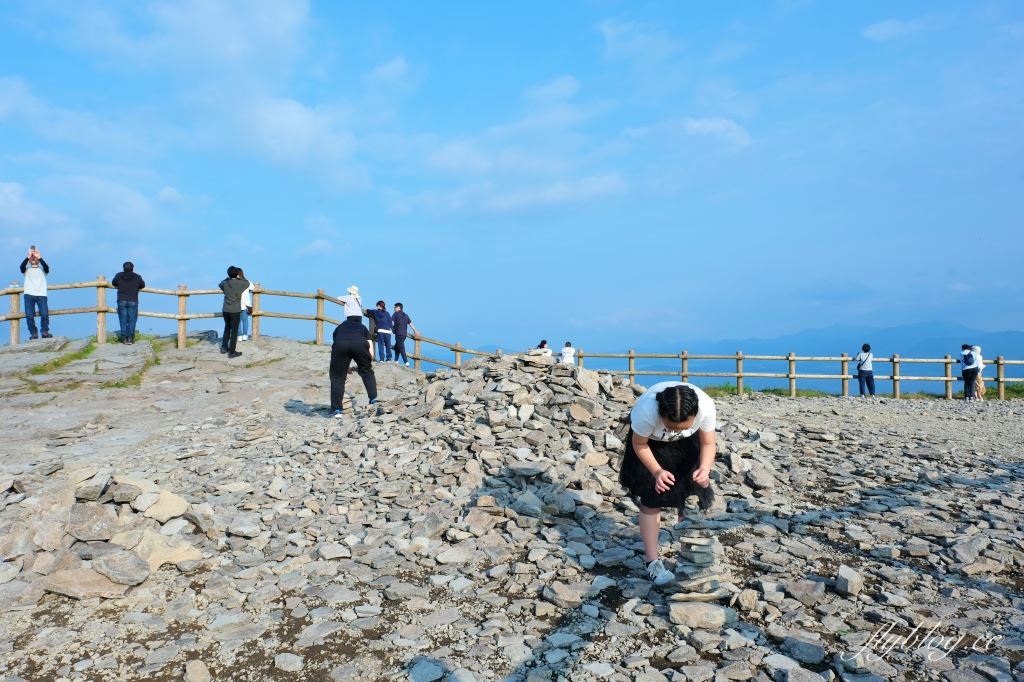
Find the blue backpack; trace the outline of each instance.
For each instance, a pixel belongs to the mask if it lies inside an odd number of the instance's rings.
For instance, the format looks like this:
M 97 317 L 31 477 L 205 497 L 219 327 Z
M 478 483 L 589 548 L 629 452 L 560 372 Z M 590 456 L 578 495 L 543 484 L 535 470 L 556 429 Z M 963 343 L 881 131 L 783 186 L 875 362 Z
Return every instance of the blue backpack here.
M 969 352 L 963 356 L 963 365 L 966 367 L 975 364 L 975 358 L 973 352 Z

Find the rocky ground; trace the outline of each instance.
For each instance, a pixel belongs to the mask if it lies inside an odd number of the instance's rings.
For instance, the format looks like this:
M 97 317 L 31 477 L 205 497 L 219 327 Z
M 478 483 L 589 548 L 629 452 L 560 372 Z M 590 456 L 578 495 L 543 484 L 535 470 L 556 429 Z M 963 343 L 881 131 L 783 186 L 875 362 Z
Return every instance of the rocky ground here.
M 239 345 L 244 357 L 229 362 L 208 339 L 179 351 L 164 343 L 90 346 L 57 338 L 52 344 L 0 349 L 0 672 L 9 680 L 529 680 L 795 680 L 945 679 L 951 682 L 1024 680 L 1024 531 L 1021 496 L 1024 423 L 1021 403 L 751 397 L 719 399 L 719 456 L 713 476 L 718 500 L 709 512 L 664 520 L 663 546 L 678 579 L 660 588 L 646 580 L 635 508 L 617 485 L 618 456 L 635 390 L 616 376 L 560 366 L 529 356 L 474 360 L 458 371 L 417 372 L 395 365 L 377 366 L 382 404 L 368 407 L 357 376 L 344 420 L 328 419 L 328 349 L 274 338 Z

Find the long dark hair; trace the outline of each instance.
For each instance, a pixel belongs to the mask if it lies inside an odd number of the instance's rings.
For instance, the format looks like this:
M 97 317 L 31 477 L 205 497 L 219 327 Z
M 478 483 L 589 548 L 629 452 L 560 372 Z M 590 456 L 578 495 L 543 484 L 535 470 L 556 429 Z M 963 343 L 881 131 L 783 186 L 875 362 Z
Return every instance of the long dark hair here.
M 679 423 L 696 416 L 699 408 L 698 398 L 695 391 L 688 386 L 671 386 L 661 391 L 655 396 L 658 406 L 659 416 L 664 420 Z

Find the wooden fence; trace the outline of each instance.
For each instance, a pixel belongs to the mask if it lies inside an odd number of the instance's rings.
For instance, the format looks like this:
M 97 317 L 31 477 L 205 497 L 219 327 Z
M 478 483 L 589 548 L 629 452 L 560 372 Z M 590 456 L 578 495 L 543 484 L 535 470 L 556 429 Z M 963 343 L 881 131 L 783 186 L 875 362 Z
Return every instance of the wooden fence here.
M 850 357 L 845 353 L 839 356 L 745 355 L 740 351 L 733 355 L 690 355 L 686 349 L 677 354 L 644 354 L 631 351 L 623 354 L 587 353 L 578 348 L 575 357 L 582 368 L 587 358 L 625 359 L 629 369 L 612 371 L 627 376 L 632 384 L 637 376 L 679 376 L 684 382 L 694 377 L 734 379 L 737 393 L 742 393 L 744 378 L 775 378 L 788 379 L 790 397 L 796 397 L 798 379 L 841 380 L 842 396 L 849 396 L 849 382 L 858 378 L 849 372 Z M 312 294 L 261 289 L 260 283 L 252 283 L 252 340 L 259 340 L 261 317 L 315 321 L 315 344 L 322 345 L 324 341 L 324 323 L 339 324 L 338 320 L 325 316 L 326 302 L 344 306 L 341 301 L 324 293 L 323 288 Z M 900 398 L 902 381 L 936 381 L 945 383 L 945 397 L 952 400 L 955 378 L 952 371 L 955 361 L 948 355 L 941 359 L 902 358 L 897 354 L 887 358 L 875 357 L 873 363 L 892 366 L 889 375 L 874 374 L 876 381 L 892 381 L 894 397 Z M 177 348 L 186 348 L 187 320 L 221 318 L 221 313 L 187 311 L 189 296 L 223 295 L 220 289 L 188 289 L 182 284 L 175 290 L 144 288 L 142 293 L 177 297 L 177 314 L 139 310 L 138 316 L 177 320 Z M 495 357 L 503 354 L 500 348 L 494 353 L 470 349 L 413 334 L 414 350 L 408 357 L 415 359 L 415 368 L 420 370 L 421 362 L 452 368 L 461 367 L 463 355 Z M 96 314 L 96 338 L 101 343 L 106 342 L 106 314 L 117 314 L 117 309 L 109 306 L 106 299 L 107 289 L 114 288 L 101 276 L 94 282 L 48 285 L 48 291 L 96 288 L 97 306 L 49 310 L 49 315 Z M 304 315 L 264 310 L 261 305 L 264 296 L 309 299 L 316 300 L 316 315 Z M 15 282 L 0 293 L 10 297 L 9 313 L 0 318 L 0 322 L 10 321 L 10 341 L 12 345 L 20 343 L 20 321 L 27 316 L 21 309 L 22 286 Z M 995 383 L 999 400 L 1005 399 L 1005 384 L 1024 382 L 1024 377 L 1006 377 L 1006 366 L 1024 366 L 1024 360 L 1007 360 L 1000 356 L 995 359 L 996 376 L 985 383 Z M 690 360 L 735 361 L 734 372 L 699 372 L 688 369 Z M 786 372 L 744 372 L 743 361 L 774 361 L 786 363 Z M 840 363 L 840 374 L 797 373 L 797 363 Z M 636 359 L 678 360 L 680 370 L 636 370 Z M 901 374 L 902 365 L 942 365 L 943 376 L 918 376 Z M 424 342 L 454 352 L 454 363 L 421 355 Z

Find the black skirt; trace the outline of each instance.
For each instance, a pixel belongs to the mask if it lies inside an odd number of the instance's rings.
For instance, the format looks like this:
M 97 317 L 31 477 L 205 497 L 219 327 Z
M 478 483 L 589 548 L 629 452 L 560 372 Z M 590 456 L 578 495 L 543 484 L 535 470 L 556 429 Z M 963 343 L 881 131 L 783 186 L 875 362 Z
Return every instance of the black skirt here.
M 648 444 L 656 460 L 661 467 L 674 475 L 675 482 L 672 488 L 660 494 L 655 491 L 655 478 L 635 453 L 632 442 L 633 432 L 631 428 L 625 440 L 624 458 L 619 474 L 619 481 L 636 504 L 651 508 L 673 507 L 682 509 L 688 496 L 695 495 L 699 498 L 699 507 L 704 510 L 710 507 L 714 499 L 714 493 L 710 484 L 705 488 L 694 482 L 691 475 L 700 467 L 700 450 L 699 429 L 690 436 L 672 441 L 661 441 L 649 440 Z

